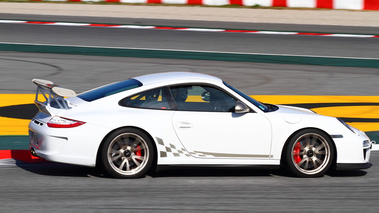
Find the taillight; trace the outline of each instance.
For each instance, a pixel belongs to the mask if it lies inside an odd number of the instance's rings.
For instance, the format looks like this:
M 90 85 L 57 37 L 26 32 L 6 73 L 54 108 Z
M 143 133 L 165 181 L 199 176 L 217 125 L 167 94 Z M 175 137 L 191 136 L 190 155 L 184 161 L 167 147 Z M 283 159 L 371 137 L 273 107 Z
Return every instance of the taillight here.
M 85 122 L 75 120 L 62 117 L 56 116 L 52 117 L 47 123 L 47 126 L 53 128 L 70 128 L 79 126 L 85 124 Z

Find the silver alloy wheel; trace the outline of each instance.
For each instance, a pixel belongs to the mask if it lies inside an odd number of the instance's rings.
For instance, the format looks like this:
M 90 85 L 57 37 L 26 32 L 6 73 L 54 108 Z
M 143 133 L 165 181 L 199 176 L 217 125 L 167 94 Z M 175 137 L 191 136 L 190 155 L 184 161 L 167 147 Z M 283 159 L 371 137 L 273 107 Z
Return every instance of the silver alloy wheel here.
M 110 143 L 107 150 L 107 159 L 112 169 L 116 172 L 122 175 L 133 175 L 137 174 L 144 169 L 147 164 L 150 155 L 147 142 L 143 138 L 137 134 L 133 133 L 122 133 L 113 139 Z
M 312 175 L 317 174 L 325 169 L 328 165 L 331 159 L 331 149 L 329 144 L 327 140 L 322 136 L 318 134 L 314 133 L 306 133 L 297 138 L 291 149 L 293 153 L 291 159 L 293 164 L 297 170 L 304 174 L 308 175 Z

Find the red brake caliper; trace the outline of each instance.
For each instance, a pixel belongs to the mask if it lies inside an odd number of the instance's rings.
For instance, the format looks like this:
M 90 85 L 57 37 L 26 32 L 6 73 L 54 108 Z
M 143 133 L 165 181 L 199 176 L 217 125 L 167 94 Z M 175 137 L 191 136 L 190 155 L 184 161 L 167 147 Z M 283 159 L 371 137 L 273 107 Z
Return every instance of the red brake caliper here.
M 296 163 L 298 163 L 302 160 L 300 156 L 301 145 L 300 142 L 297 142 L 294 148 L 293 152 L 293 156 Z
M 142 152 L 140 147 L 138 144 L 136 151 L 135 150 L 135 155 L 140 156 L 143 154 L 140 152 Z

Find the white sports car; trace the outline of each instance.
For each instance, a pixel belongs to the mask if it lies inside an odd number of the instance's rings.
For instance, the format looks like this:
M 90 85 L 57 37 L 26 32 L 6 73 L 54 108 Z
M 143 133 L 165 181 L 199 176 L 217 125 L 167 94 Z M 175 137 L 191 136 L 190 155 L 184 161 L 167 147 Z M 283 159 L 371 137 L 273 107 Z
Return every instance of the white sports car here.
M 135 178 L 144 176 L 150 169 L 165 165 L 190 166 L 282 166 L 296 176 L 305 177 L 321 176 L 330 169 L 365 169 L 371 166 L 369 160 L 372 144 L 365 133 L 354 128 L 336 118 L 319 115 L 308 109 L 260 103 L 216 77 L 203 74 L 177 72 L 145 75 L 107 85 L 76 95 L 74 91 L 60 87 L 49 81 L 36 79 L 32 80 L 37 86 L 36 104 L 40 110 L 29 124 L 30 148 L 32 154 L 51 161 L 102 168 L 109 176 L 124 178 Z

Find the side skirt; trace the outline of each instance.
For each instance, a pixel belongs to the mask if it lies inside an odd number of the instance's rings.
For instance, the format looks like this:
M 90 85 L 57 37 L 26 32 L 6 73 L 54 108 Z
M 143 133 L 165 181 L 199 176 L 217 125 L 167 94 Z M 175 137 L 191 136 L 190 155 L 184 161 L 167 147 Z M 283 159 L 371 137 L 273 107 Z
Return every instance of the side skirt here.
M 183 169 L 200 170 L 207 170 L 218 169 L 233 170 L 237 169 L 246 170 L 250 169 L 263 170 L 261 169 L 268 170 L 276 170 L 280 169 L 280 165 L 160 165 L 156 167 L 156 172 L 161 171 L 178 169 L 179 170 Z

